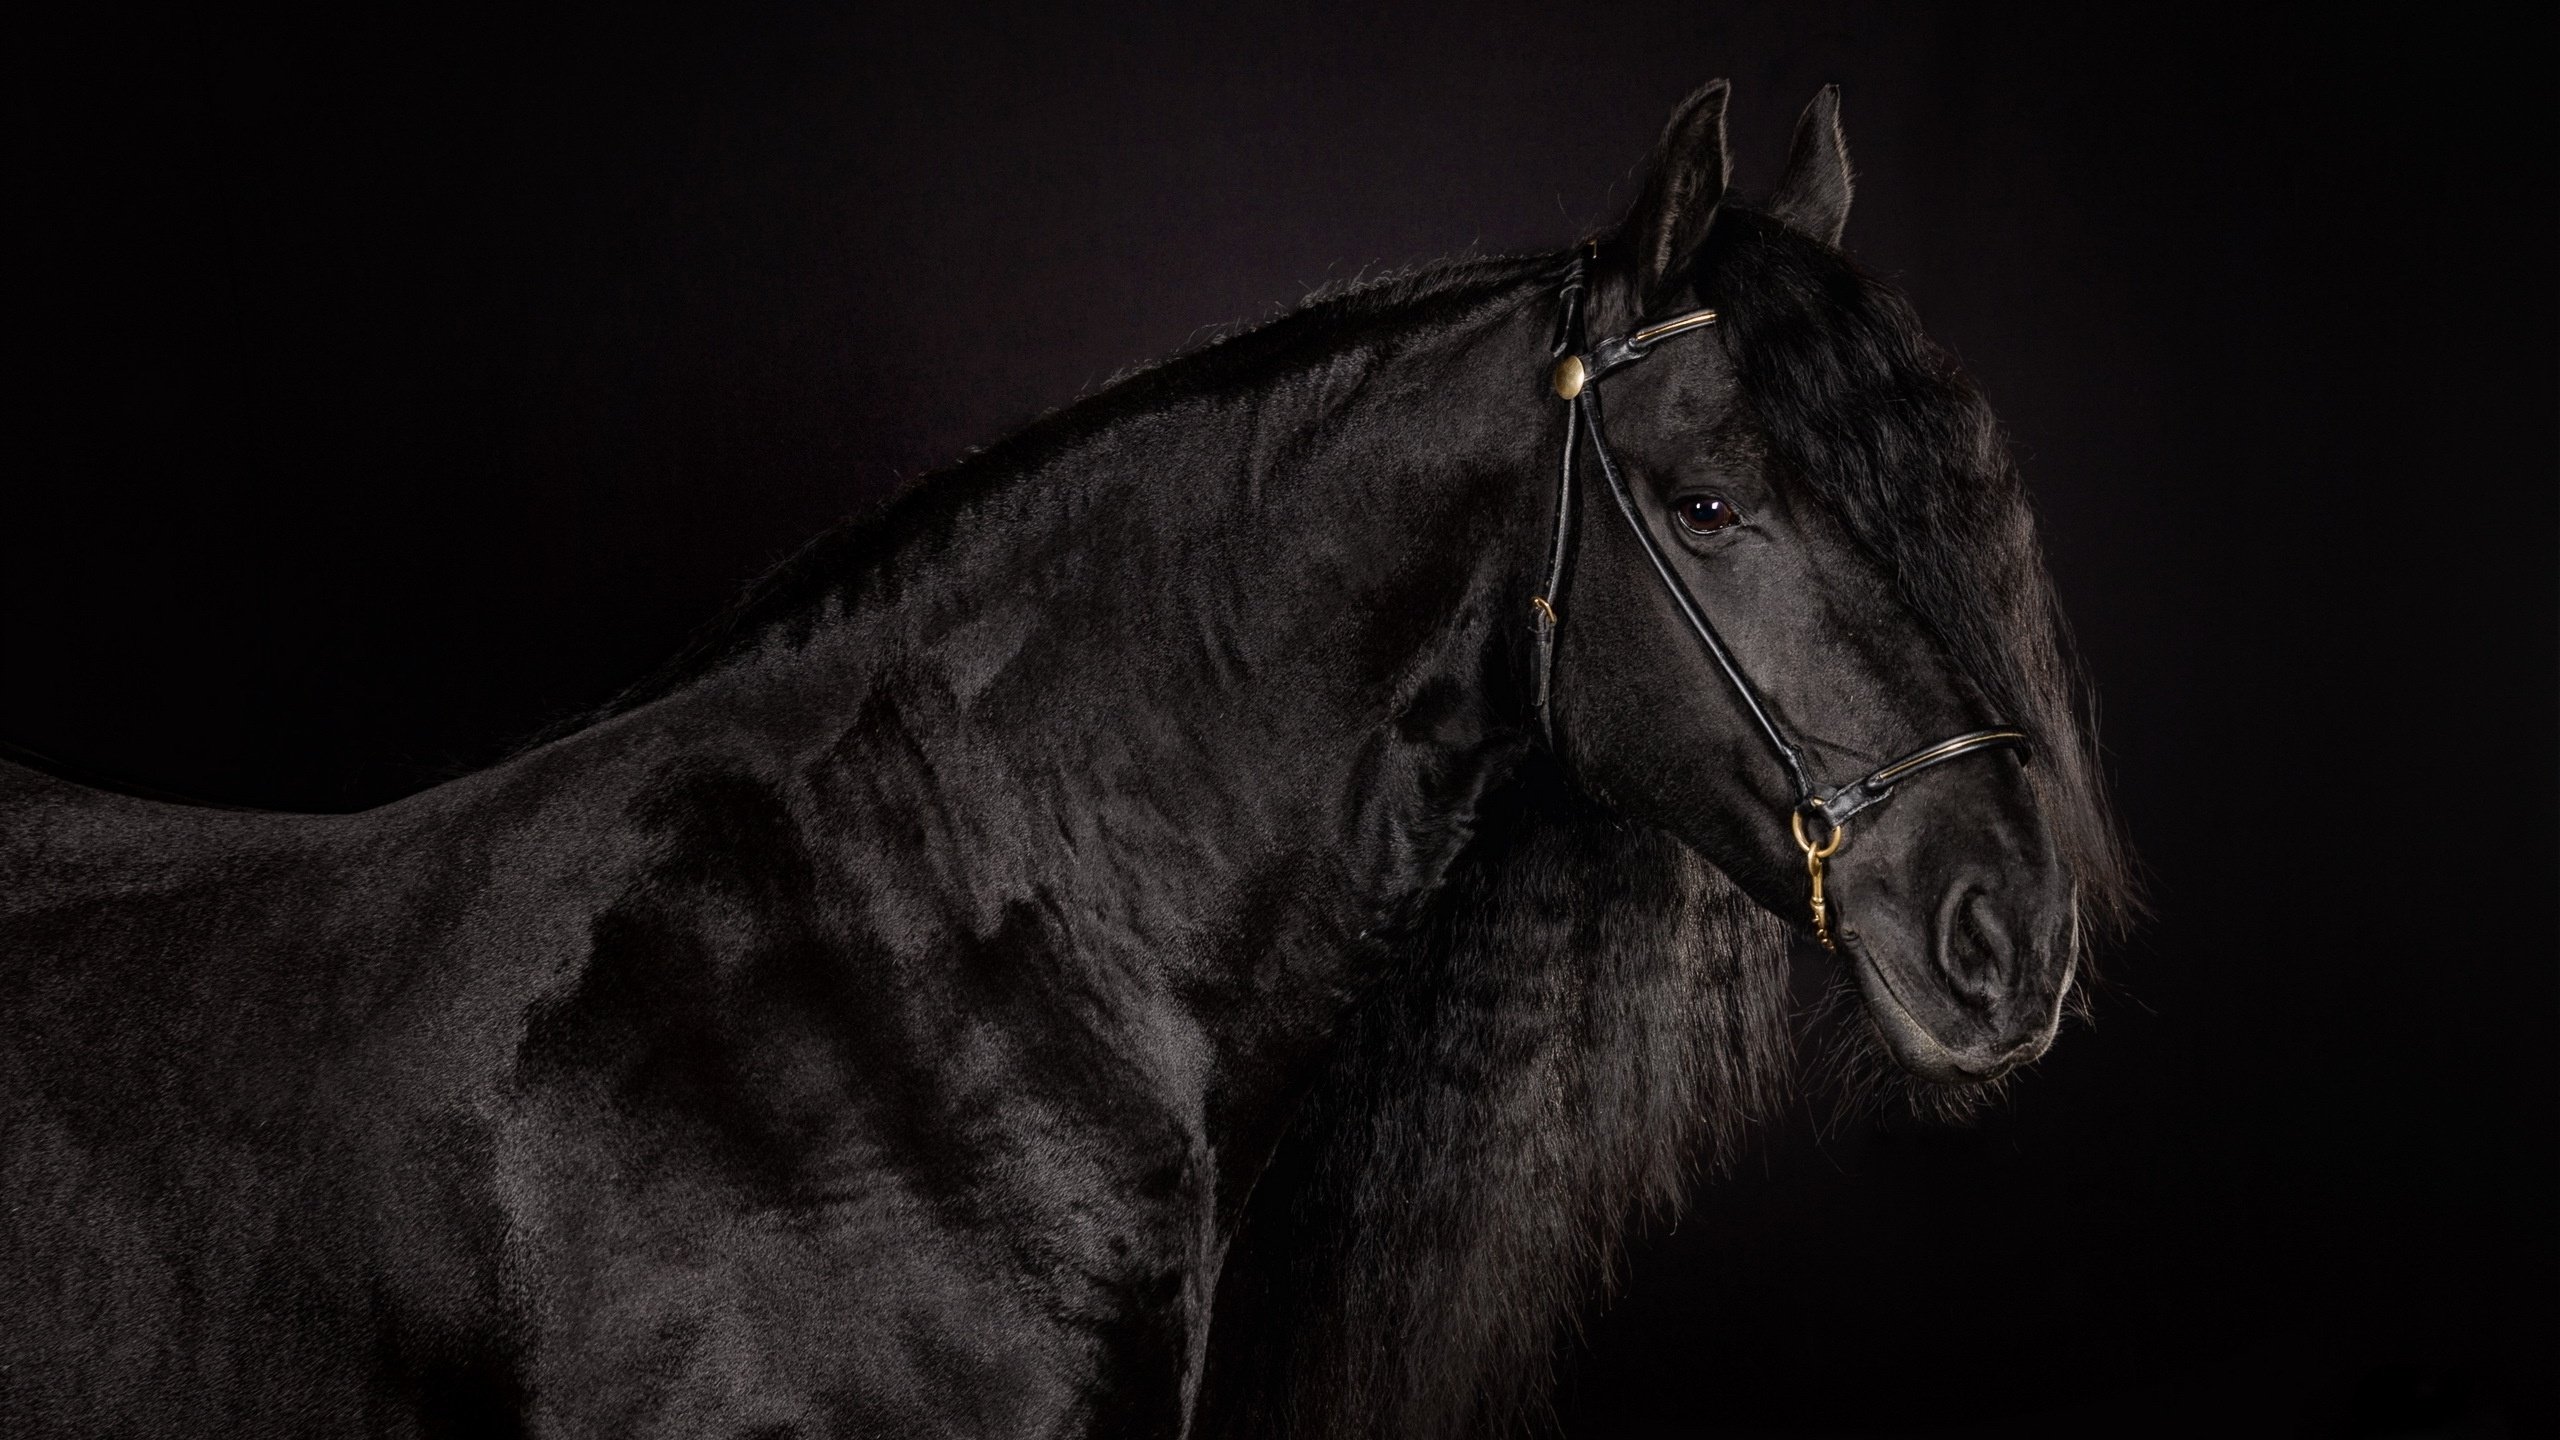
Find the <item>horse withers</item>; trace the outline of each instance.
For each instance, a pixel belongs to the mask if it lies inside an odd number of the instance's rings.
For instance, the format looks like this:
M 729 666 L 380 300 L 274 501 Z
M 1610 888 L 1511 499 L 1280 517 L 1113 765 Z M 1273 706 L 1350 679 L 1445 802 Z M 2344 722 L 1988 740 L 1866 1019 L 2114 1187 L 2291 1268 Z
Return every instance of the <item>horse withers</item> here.
M 1625 221 L 1568 253 L 1443 264 L 1333 295 L 1117 384 L 928 479 L 785 564 L 696 651 L 589 723 L 483 771 L 359 815 L 277 815 L 164 805 L 0 764 L 0 1426 L 12 1434 L 1441 1435 L 1503 1424 L 1536 1402 L 1557 1337 L 1635 1211 L 1666 1203 L 1787 1081 L 1789 944 L 1818 935 L 1867 1005 L 1850 1041 L 1898 1060 L 1918 1094 L 1970 1094 L 2051 1041 L 2086 927 L 2120 914 L 2127 892 L 2024 494 L 1985 408 L 1894 297 L 1838 251 L 1851 185 L 1831 93 L 1806 112 L 1782 180 L 1756 204 L 1728 194 L 1722 85 L 1682 106 Z

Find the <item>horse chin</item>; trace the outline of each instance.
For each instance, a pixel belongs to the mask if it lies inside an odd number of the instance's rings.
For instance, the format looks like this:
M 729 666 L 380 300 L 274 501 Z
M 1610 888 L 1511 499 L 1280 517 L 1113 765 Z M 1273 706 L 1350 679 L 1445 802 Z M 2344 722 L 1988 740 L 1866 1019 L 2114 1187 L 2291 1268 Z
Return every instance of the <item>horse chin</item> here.
M 1877 956 L 1851 931 L 1840 938 L 1840 952 L 1855 975 L 1867 1015 L 1896 1063 L 1910 1076 L 1934 1085 L 1984 1085 L 2037 1058 L 2049 1047 L 2058 1027 L 2059 1011 L 2032 1033 L 1995 1050 L 1951 1045 L 1918 1020 L 1897 989 L 1897 980 L 1891 963 Z

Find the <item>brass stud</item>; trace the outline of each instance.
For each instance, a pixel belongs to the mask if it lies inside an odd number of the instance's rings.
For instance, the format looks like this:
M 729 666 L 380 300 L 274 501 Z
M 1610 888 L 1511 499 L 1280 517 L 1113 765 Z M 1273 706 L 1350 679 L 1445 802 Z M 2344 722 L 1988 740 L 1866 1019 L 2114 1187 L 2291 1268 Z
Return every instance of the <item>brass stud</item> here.
M 1588 372 L 1580 355 L 1569 355 L 1557 363 L 1553 372 L 1553 385 L 1560 398 L 1570 401 L 1579 395 L 1587 383 Z

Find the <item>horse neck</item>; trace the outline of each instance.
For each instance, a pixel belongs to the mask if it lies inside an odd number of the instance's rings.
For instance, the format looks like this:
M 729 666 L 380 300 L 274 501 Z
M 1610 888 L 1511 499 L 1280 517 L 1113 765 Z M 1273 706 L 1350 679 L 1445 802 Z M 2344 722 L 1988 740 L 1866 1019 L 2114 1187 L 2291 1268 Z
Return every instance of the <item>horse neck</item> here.
M 1076 984 L 1197 1063 L 1183 1081 L 1223 1130 L 1251 1129 L 1295 1079 L 1468 839 L 1476 800 L 1523 744 L 1515 674 L 1555 416 L 1537 402 L 1546 317 L 1522 280 L 1426 319 L 1376 318 L 1342 344 L 1296 318 L 1302 354 L 1257 332 L 1108 392 L 912 491 L 881 520 L 814 553 L 820 570 L 851 551 L 851 569 L 653 711 L 657 728 L 791 793 L 786 803 L 881 942 L 946 967 L 997 941 L 1081 972 Z

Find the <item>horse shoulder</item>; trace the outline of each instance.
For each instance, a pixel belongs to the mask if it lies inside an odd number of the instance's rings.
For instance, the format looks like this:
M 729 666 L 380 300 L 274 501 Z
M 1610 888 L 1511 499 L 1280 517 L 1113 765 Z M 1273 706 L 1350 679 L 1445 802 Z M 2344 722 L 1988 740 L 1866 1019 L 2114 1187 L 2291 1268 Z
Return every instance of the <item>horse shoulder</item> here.
M 1012 1434 L 1175 1432 L 1198 1368 L 1211 1275 L 1211 1190 L 1194 1097 L 1153 1067 L 1155 1008 L 1113 968 L 1081 953 L 1041 896 L 960 894 L 948 889 L 952 810 L 912 791 L 889 807 L 885 791 L 924 783 L 920 756 L 866 755 L 859 783 L 812 795 L 794 774 L 752 757 L 693 758 L 660 770 L 637 814 L 652 861 L 595 916 L 577 973 L 536 1003 L 524 1033 L 498 1166 L 529 1299 L 533 1403 L 550 1423 L 631 1433 L 705 1433 L 768 1425 L 847 1433 Z

